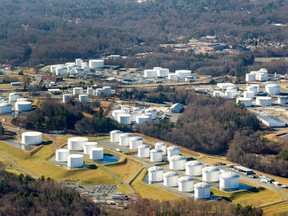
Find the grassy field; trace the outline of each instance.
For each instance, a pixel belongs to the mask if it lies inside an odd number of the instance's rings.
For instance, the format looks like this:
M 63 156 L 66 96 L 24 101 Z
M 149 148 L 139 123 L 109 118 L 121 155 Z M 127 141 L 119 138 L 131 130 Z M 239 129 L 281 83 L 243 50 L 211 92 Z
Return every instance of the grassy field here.
M 270 216 L 271 214 L 271 216 L 277 214 L 275 215 L 282 213 L 284 215 L 288 215 L 288 201 L 283 201 L 283 202 L 276 204 L 270 206 L 264 207 L 262 209 L 264 213 L 264 215 Z
M 158 200 L 162 201 L 169 200 L 174 200 L 181 199 L 182 197 L 178 195 L 159 188 L 152 185 L 149 185 L 143 182 L 143 178 L 144 178 L 147 172 L 147 169 L 143 169 L 142 171 L 135 179 L 132 183 L 132 185 L 135 190 L 141 197 L 146 198 Z

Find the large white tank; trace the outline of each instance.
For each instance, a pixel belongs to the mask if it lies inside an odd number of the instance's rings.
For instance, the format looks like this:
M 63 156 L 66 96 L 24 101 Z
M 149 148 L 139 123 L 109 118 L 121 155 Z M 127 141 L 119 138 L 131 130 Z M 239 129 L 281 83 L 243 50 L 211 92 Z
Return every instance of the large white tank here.
M 179 78 L 184 78 L 188 76 L 189 76 L 193 75 L 191 74 L 191 70 L 176 70 L 175 73 Z
M 203 163 L 195 160 L 193 161 L 189 161 L 185 163 L 185 174 L 188 175 L 197 176 L 201 176 L 202 174 Z
M 254 91 L 244 91 L 243 95 L 245 99 L 246 98 L 254 98 L 255 94 L 254 96 Z
M 213 97 L 221 97 L 221 91 L 213 91 Z
M 78 95 L 83 94 L 83 88 L 81 87 L 74 87 L 73 90 L 73 95 Z
M 203 182 L 199 182 L 194 185 L 194 198 L 199 199 L 209 199 L 210 197 L 210 189 L 211 185 L 207 183 Z
M 142 124 L 143 123 L 151 120 L 151 117 L 147 115 L 139 115 L 141 116 L 136 116 L 136 123 L 138 124 Z
M 194 183 L 194 179 L 192 177 L 188 176 L 183 176 L 179 178 L 178 179 L 178 190 L 184 192 L 191 192 L 193 191 Z
M 119 114 L 117 117 L 117 121 L 122 124 L 128 125 L 131 124 L 131 115 L 129 114 Z
M 247 82 L 251 82 L 256 81 L 256 74 L 246 73 L 245 80 Z
M 162 167 L 158 166 L 154 166 L 149 168 L 148 169 L 148 179 L 149 183 L 158 182 L 159 182 L 163 181 L 163 177 L 164 169 Z
M 147 78 L 156 78 L 157 76 L 157 72 L 155 70 L 151 69 L 147 69 L 145 70 L 144 71 L 144 77 Z
M 55 75 L 60 76 L 67 76 L 69 72 L 69 70 L 67 66 L 60 66 L 62 67 L 57 67 L 55 70 Z
M 119 135 L 119 145 L 122 146 L 129 146 L 130 142 L 130 138 L 134 137 L 133 136 L 131 133 L 123 133 Z
M 84 137 L 70 137 L 72 138 L 68 138 L 68 149 L 71 150 L 83 150 L 84 147 L 84 143 L 88 142 L 88 138 Z
M 278 97 L 277 101 L 278 103 L 284 105 L 282 104 L 287 104 L 288 102 L 288 97 L 287 97 L 281 96 L 283 97 Z
M 163 154 L 162 150 L 156 149 L 152 149 L 150 152 L 150 161 L 153 162 L 160 162 L 163 160 L 163 156 L 162 152 Z
M 79 97 L 79 101 L 83 103 L 87 103 L 88 101 L 88 95 L 84 94 L 80 94 Z
M 185 164 L 187 160 L 186 158 L 180 155 L 177 155 L 170 157 L 169 162 L 169 169 L 174 170 L 185 170 Z
M 106 96 L 110 96 L 112 91 L 111 86 L 105 86 L 103 87 L 104 91 L 104 92 Z
M 157 74 L 157 77 L 162 77 L 160 78 L 168 77 L 169 73 L 169 69 L 165 68 L 158 67 L 154 67 L 153 70 L 155 70 Z
M 121 114 L 125 114 L 126 113 L 125 110 L 113 110 L 112 113 L 112 118 L 113 116 L 114 120 L 117 120 L 119 115 Z
M 265 87 L 265 91 L 269 94 L 276 94 L 276 95 L 280 94 L 280 85 L 278 84 L 267 84 Z
M 62 98 L 63 96 L 62 100 L 63 98 L 63 103 L 67 103 L 70 99 L 72 96 L 71 94 L 63 94 Z
M 234 99 L 236 95 L 236 91 L 233 89 L 234 90 L 230 89 L 228 91 L 228 88 L 225 92 L 225 95 L 227 99 Z
M 11 113 L 12 111 L 12 105 L 9 103 L 4 102 L 0 103 L 0 114 L 7 113 Z
M 270 97 L 256 97 L 256 105 L 261 106 L 271 106 L 272 102 L 272 98 Z
M 17 102 L 28 101 L 28 98 L 17 98 Z M 0 100 L 0 102 L 1 102 L 1 101 Z
M 163 155 L 166 155 L 167 153 L 167 144 L 162 142 L 159 142 L 155 143 L 155 149 L 157 149 L 161 150 Z
M 89 158 L 92 160 L 103 160 L 104 156 L 104 149 L 100 147 L 95 147 L 90 149 Z
M 83 60 L 79 58 L 77 59 L 75 59 L 75 64 L 79 67 L 81 67 L 83 63 Z
M 173 171 L 168 171 L 170 172 L 165 172 L 163 175 L 163 184 L 164 186 L 175 187 L 178 185 L 178 179 L 179 175 L 178 173 Z
M 153 108 L 149 108 L 145 110 L 145 114 L 148 115 L 146 114 L 151 114 L 151 119 L 154 120 L 157 118 L 157 110 Z
M 179 155 L 180 154 L 180 150 L 178 146 L 171 146 L 167 148 L 167 159 L 169 160 L 172 156 Z
M 268 70 L 266 68 L 262 68 L 258 71 L 261 72 L 269 73 L 268 72 Z
M 256 80 L 261 81 L 259 82 L 263 82 L 267 81 L 268 74 L 264 72 L 259 72 L 256 76 Z
M 220 169 L 216 167 L 210 166 L 203 168 L 202 171 L 202 180 L 206 182 L 217 182 L 219 181 L 219 177 Z
M 252 105 L 252 98 L 237 98 L 236 100 L 236 104 L 240 103 L 241 104 L 245 106 L 246 107 L 251 107 Z
M 42 142 L 42 133 L 40 132 L 36 132 L 32 131 L 34 132 L 26 132 L 22 133 L 22 144 L 29 145 L 34 145 L 41 144 Z
M 124 111 L 125 114 L 129 114 L 130 112 L 130 108 L 128 107 L 123 106 L 122 108 L 121 106 L 121 110 Z
M 178 81 L 179 79 L 177 75 L 178 74 L 173 73 L 169 73 L 168 78 L 170 81 Z
M 123 132 L 119 130 L 114 130 L 110 132 L 110 142 L 119 142 L 119 138 L 120 134 L 124 133 Z
M 142 145 L 144 141 L 144 138 L 142 137 L 134 136 L 136 137 L 131 137 L 129 141 L 129 149 L 138 149 L 138 146 Z
M 143 145 L 138 146 L 138 157 L 143 158 L 149 158 L 150 154 L 150 146 L 145 144 L 141 144 Z
M 251 85 L 249 85 L 246 89 L 247 91 L 251 91 L 254 92 L 254 96 L 257 95 L 258 95 L 259 91 L 259 85 L 255 84 Z
M 93 60 L 89 60 L 89 67 L 90 69 L 103 68 L 104 66 L 104 60 L 100 59 L 91 59 Z
M 80 154 L 70 154 L 67 158 L 67 166 L 71 168 L 80 168 L 84 166 L 84 156 Z
M 90 154 L 91 149 L 97 147 L 97 142 L 86 142 L 83 144 L 84 154 Z
M 14 102 L 16 102 L 19 96 L 18 93 L 12 92 L 13 93 L 9 93 L 9 103 Z
M 68 149 L 57 149 L 55 152 L 56 157 L 56 161 L 61 162 L 66 162 L 67 160 L 68 155 L 69 157 L 70 151 Z
M 87 90 L 87 95 L 90 96 L 94 96 L 94 89 L 90 87 L 88 87 Z
M 232 172 L 225 172 L 219 175 L 220 184 L 219 182 L 219 185 L 220 189 L 225 190 L 234 190 L 239 188 L 239 181 L 240 175 Z
M 15 105 L 15 110 L 18 111 L 30 111 L 32 108 L 32 102 L 28 101 L 18 101 L 20 102 L 16 102 Z

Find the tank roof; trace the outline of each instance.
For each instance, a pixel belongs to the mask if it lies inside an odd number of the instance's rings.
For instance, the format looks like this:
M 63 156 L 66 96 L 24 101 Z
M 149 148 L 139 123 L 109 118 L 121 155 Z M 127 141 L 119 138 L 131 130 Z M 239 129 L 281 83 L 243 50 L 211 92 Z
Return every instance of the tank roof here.
M 199 161 L 195 160 L 191 161 L 186 162 L 185 166 L 194 166 L 203 165 L 203 163 Z
M 85 141 L 84 146 L 92 146 L 97 145 L 97 142 L 86 142 Z
M 169 172 L 166 172 L 162 175 L 166 177 L 178 176 L 180 175 L 176 172 L 172 171 L 167 171 Z
M 139 149 L 149 148 L 150 150 L 150 146 L 146 144 L 141 144 L 143 145 L 139 145 L 138 148 Z
M 158 166 L 155 166 L 148 168 L 149 173 L 150 172 L 162 171 L 165 169 L 162 167 Z
M 221 174 L 220 173 L 219 177 L 225 179 L 240 178 L 240 175 L 236 173 L 232 172 L 225 172 Z
M 177 146 L 171 146 L 166 149 L 169 150 L 179 149 L 179 147 Z
M 21 133 L 23 134 L 21 135 L 28 136 L 37 136 L 42 135 L 42 132 L 30 131 L 28 132 Z
M 220 169 L 216 167 L 213 166 L 209 166 L 202 169 L 203 172 L 211 172 L 216 171 L 220 172 Z
M 88 138 L 84 137 L 72 137 L 67 139 L 69 140 L 67 141 L 82 141 L 87 142 L 88 140 Z
M 85 157 L 81 154 L 71 154 L 67 157 L 70 158 L 82 158 Z
M 201 182 L 197 183 L 193 186 L 198 189 L 203 188 L 210 188 L 211 186 L 211 185 L 205 182 Z
M 180 155 L 176 155 L 169 158 L 171 159 L 168 160 L 173 161 L 186 160 L 186 158 Z
M 191 177 L 189 176 L 188 176 L 183 176 L 179 178 L 178 181 L 179 182 L 190 182 L 195 180 Z

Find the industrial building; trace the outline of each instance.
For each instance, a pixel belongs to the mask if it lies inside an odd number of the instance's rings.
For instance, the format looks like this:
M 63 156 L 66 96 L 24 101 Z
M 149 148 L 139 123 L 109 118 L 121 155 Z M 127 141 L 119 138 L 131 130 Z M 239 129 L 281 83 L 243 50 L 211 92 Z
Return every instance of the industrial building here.
M 181 113 L 184 109 L 184 105 L 180 103 L 175 103 L 177 104 L 173 104 L 169 109 L 170 112 L 173 113 Z
M 265 125 L 272 128 L 275 127 L 285 127 L 286 125 L 287 124 L 275 116 L 271 114 L 260 112 L 262 113 L 256 113 L 257 119 L 263 123 Z
M 242 166 L 234 166 L 234 169 L 247 175 L 251 175 L 255 174 L 254 171 L 246 167 Z

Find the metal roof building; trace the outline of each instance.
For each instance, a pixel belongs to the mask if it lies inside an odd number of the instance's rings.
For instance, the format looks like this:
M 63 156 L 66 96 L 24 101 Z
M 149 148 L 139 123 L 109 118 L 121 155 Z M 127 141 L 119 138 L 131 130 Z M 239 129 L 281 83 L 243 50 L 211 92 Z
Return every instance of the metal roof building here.
M 287 124 L 275 116 L 271 114 L 265 113 L 257 113 L 259 114 L 255 114 L 257 115 L 257 119 L 267 126 L 270 127 L 285 127 L 286 125 Z
M 246 167 L 242 166 L 234 166 L 234 168 L 240 172 L 242 172 L 246 174 L 246 175 L 250 175 L 254 174 L 254 171 Z
M 184 107 L 184 105 L 180 103 L 175 103 L 177 104 L 173 104 L 169 109 L 171 113 L 181 113 L 183 111 Z

